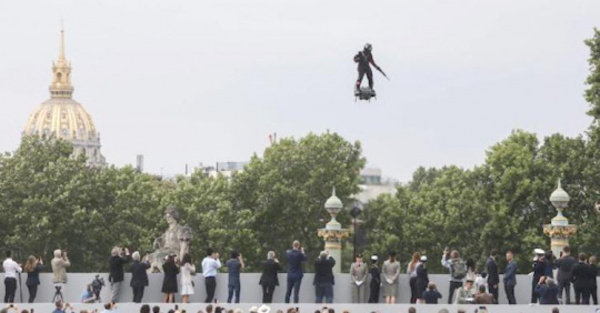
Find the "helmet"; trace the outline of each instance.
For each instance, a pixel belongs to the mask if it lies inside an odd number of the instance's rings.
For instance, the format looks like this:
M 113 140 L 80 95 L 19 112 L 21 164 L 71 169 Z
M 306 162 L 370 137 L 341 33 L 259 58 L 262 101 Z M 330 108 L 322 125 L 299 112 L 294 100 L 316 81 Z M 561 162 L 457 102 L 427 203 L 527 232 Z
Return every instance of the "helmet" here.
M 364 47 L 365 50 L 370 51 L 372 50 L 372 45 L 370 43 L 366 43 Z

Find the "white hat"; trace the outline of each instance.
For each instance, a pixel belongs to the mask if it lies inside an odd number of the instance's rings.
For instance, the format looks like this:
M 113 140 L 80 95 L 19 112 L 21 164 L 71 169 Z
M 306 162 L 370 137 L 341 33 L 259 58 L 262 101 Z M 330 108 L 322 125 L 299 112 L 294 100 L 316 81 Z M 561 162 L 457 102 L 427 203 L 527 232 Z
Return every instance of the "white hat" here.
M 251 313 L 257 313 L 258 311 L 258 307 L 256 306 L 252 306 L 249 311 Z
M 545 254 L 545 251 L 541 249 L 537 248 L 534 250 L 534 253 L 537 255 L 541 255 Z
M 270 307 L 264 304 L 262 305 L 258 308 L 258 312 L 261 313 L 269 313 L 270 311 Z
M 420 261 L 422 262 L 426 262 L 427 260 L 427 256 L 421 256 Z
M 378 260 L 378 256 L 376 255 L 372 255 L 371 258 L 372 261 L 377 261 Z

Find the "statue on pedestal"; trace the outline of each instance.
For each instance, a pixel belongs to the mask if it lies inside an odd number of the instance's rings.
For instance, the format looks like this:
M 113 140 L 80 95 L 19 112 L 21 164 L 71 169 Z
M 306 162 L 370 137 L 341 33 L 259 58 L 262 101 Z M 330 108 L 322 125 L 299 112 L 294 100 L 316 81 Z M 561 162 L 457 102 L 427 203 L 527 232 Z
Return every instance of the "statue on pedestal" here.
M 181 257 L 189 252 L 189 245 L 192 235 L 191 227 L 179 225 L 177 221 L 179 218 L 179 213 L 176 208 L 170 206 L 166 208 L 165 217 L 169 227 L 160 237 L 156 238 L 153 244 L 153 248 L 157 250 L 146 256 L 151 265 L 149 272 L 162 272 L 162 266 L 165 260 L 169 255 L 173 255 L 177 257 Z

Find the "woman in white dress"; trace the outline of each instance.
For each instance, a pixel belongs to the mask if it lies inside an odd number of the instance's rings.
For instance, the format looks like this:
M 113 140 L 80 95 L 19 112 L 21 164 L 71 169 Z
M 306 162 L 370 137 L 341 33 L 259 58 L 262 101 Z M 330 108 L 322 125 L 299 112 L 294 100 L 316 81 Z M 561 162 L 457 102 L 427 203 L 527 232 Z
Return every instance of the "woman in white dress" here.
M 189 296 L 194 294 L 194 286 L 193 277 L 196 273 L 196 269 L 194 264 L 192 262 L 190 253 L 186 253 L 183 257 L 181 264 L 181 282 L 182 288 L 181 286 L 182 302 L 185 303 L 189 303 Z

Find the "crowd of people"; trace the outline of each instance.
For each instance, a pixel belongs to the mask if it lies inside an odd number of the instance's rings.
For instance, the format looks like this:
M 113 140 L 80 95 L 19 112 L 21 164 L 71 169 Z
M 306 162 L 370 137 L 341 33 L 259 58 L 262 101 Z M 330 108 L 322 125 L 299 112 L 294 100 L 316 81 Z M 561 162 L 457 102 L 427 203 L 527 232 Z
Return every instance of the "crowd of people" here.
M 571 248 L 566 246 L 559 257 L 555 258 L 552 252 L 536 249 L 532 264 L 531 303 L 550 304 L 571 304 L 570 290 L 573 285 L 576 304 L 598 304 L 596 278 L 598 272 L 596 256 L 588 257 L 581 252 L 577 258 L 571 256 Z M 458 251 L 445 248 L 440 263 L 450 272 L 447 304 L 497 304 L 499 289 L 501 283 L 498 266 L 499 254 L 495 249 L 491 251 L 484 268 L 480 270 L 472 259 L 463 260 Z M 402 269 L 395 252 L 390 252 L 387 258 L 381 265 L 378 255 L 370 255 L 370 264 L 365 264 L 362 253 L 356 254 L 349 270 L 351 286 L 351 298 L 353 303 L 378 303 L 382 297 L 385 303 L 395 303 Z M 149 262 L 142 259 L 139 252 L 130 253 L 128 248 L 113 247 L 109 261 L 110 303 L 119 303 L 125 275 L 124 266 L 131 262 L 131 274 L 130 286 L 133 292 L 133 302 L 142 303 L 144 290 L 149 283 L 148 276 Z M 200 265 L 206 292 L 205 303 L 216 303 L 215 293 L 217 272 L 224 266 L 228 269 L 228 290 L 227 303 L 239 303 L 241 290 L 240 272 L 245 268 L 243 256 L 235 251 L 231 252 L 230 258 L 223 264 L 217 251 L 209 247 Z M 163 274 L 162 291 L 165 303 L 174 303 L 176 294 L 180 293 L 182 303 L 189 303 L 190 296 L 194 294 L 196 267 L 190 255 L 185 253 L 180 260 L 176 255 L 169 254 L 162 266 Z M 26 286 L 29 290 L 29 303 L 34 303 L 40 282 L 39 274 L 45 264 L 41 257 L 29 256 L 24 267 L 13 260 L 11 251 L 7 251 L 3 264 L 5 279 L 5 303 L 13 303 L 17 286 L 16 273 L 27 272 Z M 411 292 L 410 303 L 436 304 L 444 297 L 434 282 L 429 280 L 427 256 L 414 253 L 406 268 Z M 299 303 L 300 288 L 304 274 L 303 263 L 307 262 L 307 255 L 299 241 L 294 241 L 285 254 L 287 261 L 287 283 L 284 299 L 285 303 Z M 315 303 L 333 303 L 335 282 L 333 271 L 336 261 L 327 251 L 322 251 L 314 262 L 314 277 Z M 262 303 L 272 303 L 274 290 L 279 284 L 278 274 L 282 267 L 274 251 L 269 251 L 262 263 L 262 272 L 259 283 L 263 290 Z M 71 265 L 66 252 L 57 249 L 51 262 L 53 282 L 57 295 L 62 299 L 61 289 L 67 281 L 67 268 Z M 517 267 L 512 251 L 506 251 L 506 263 L 502 283 L 509 304 L 516 304 L 515 292 Z M 87 285 L 80 299 L 83 303 L 98 302 L 104 281 L 97 276 L 95 281 Z
M 598 272 L 596 256 L 587 257 L 585 253 L 580 253 L 577 259 L 571 256 L 571 250 L 569 246 L 565 246 L 557 260 L 552 252 L 539 249 L 534 250 L 535 256 L 532 263 L 531 304 L 571 304 L 570 293 L 570 288 L 573 284 L 576 304 L 590 305 L 590 297 L 594 305 L 598 305 L 597 294 L 597 278 Z M 497 263 L 499 255 L 496 250 L 492 250 L 486 262 L 484 270 L 479 271 L 472 259 L 463 260 L 457 250 L 451 251 L 445 248 L 440 263 L 450 271 L 450 281 L 448 293 L 448 304 L 497 304 L 499 299 L 498 294 L 500 283 L 500 277 Z M 435 283 L 429 281 L 427 270 L 427 257 L 415 252 L 407 269 L 410 278 L 409 282 L 411 290 L 411 303 L 426 303 L 437 304 L 442 295 L 437 289 Z M 512 251 L 507 251 L 505 255 L 507 263 L 502 281 L 504 286 L 504 290 L 509 304 L 516 304 L 515 292 L 517 268 L 517 264 Z

